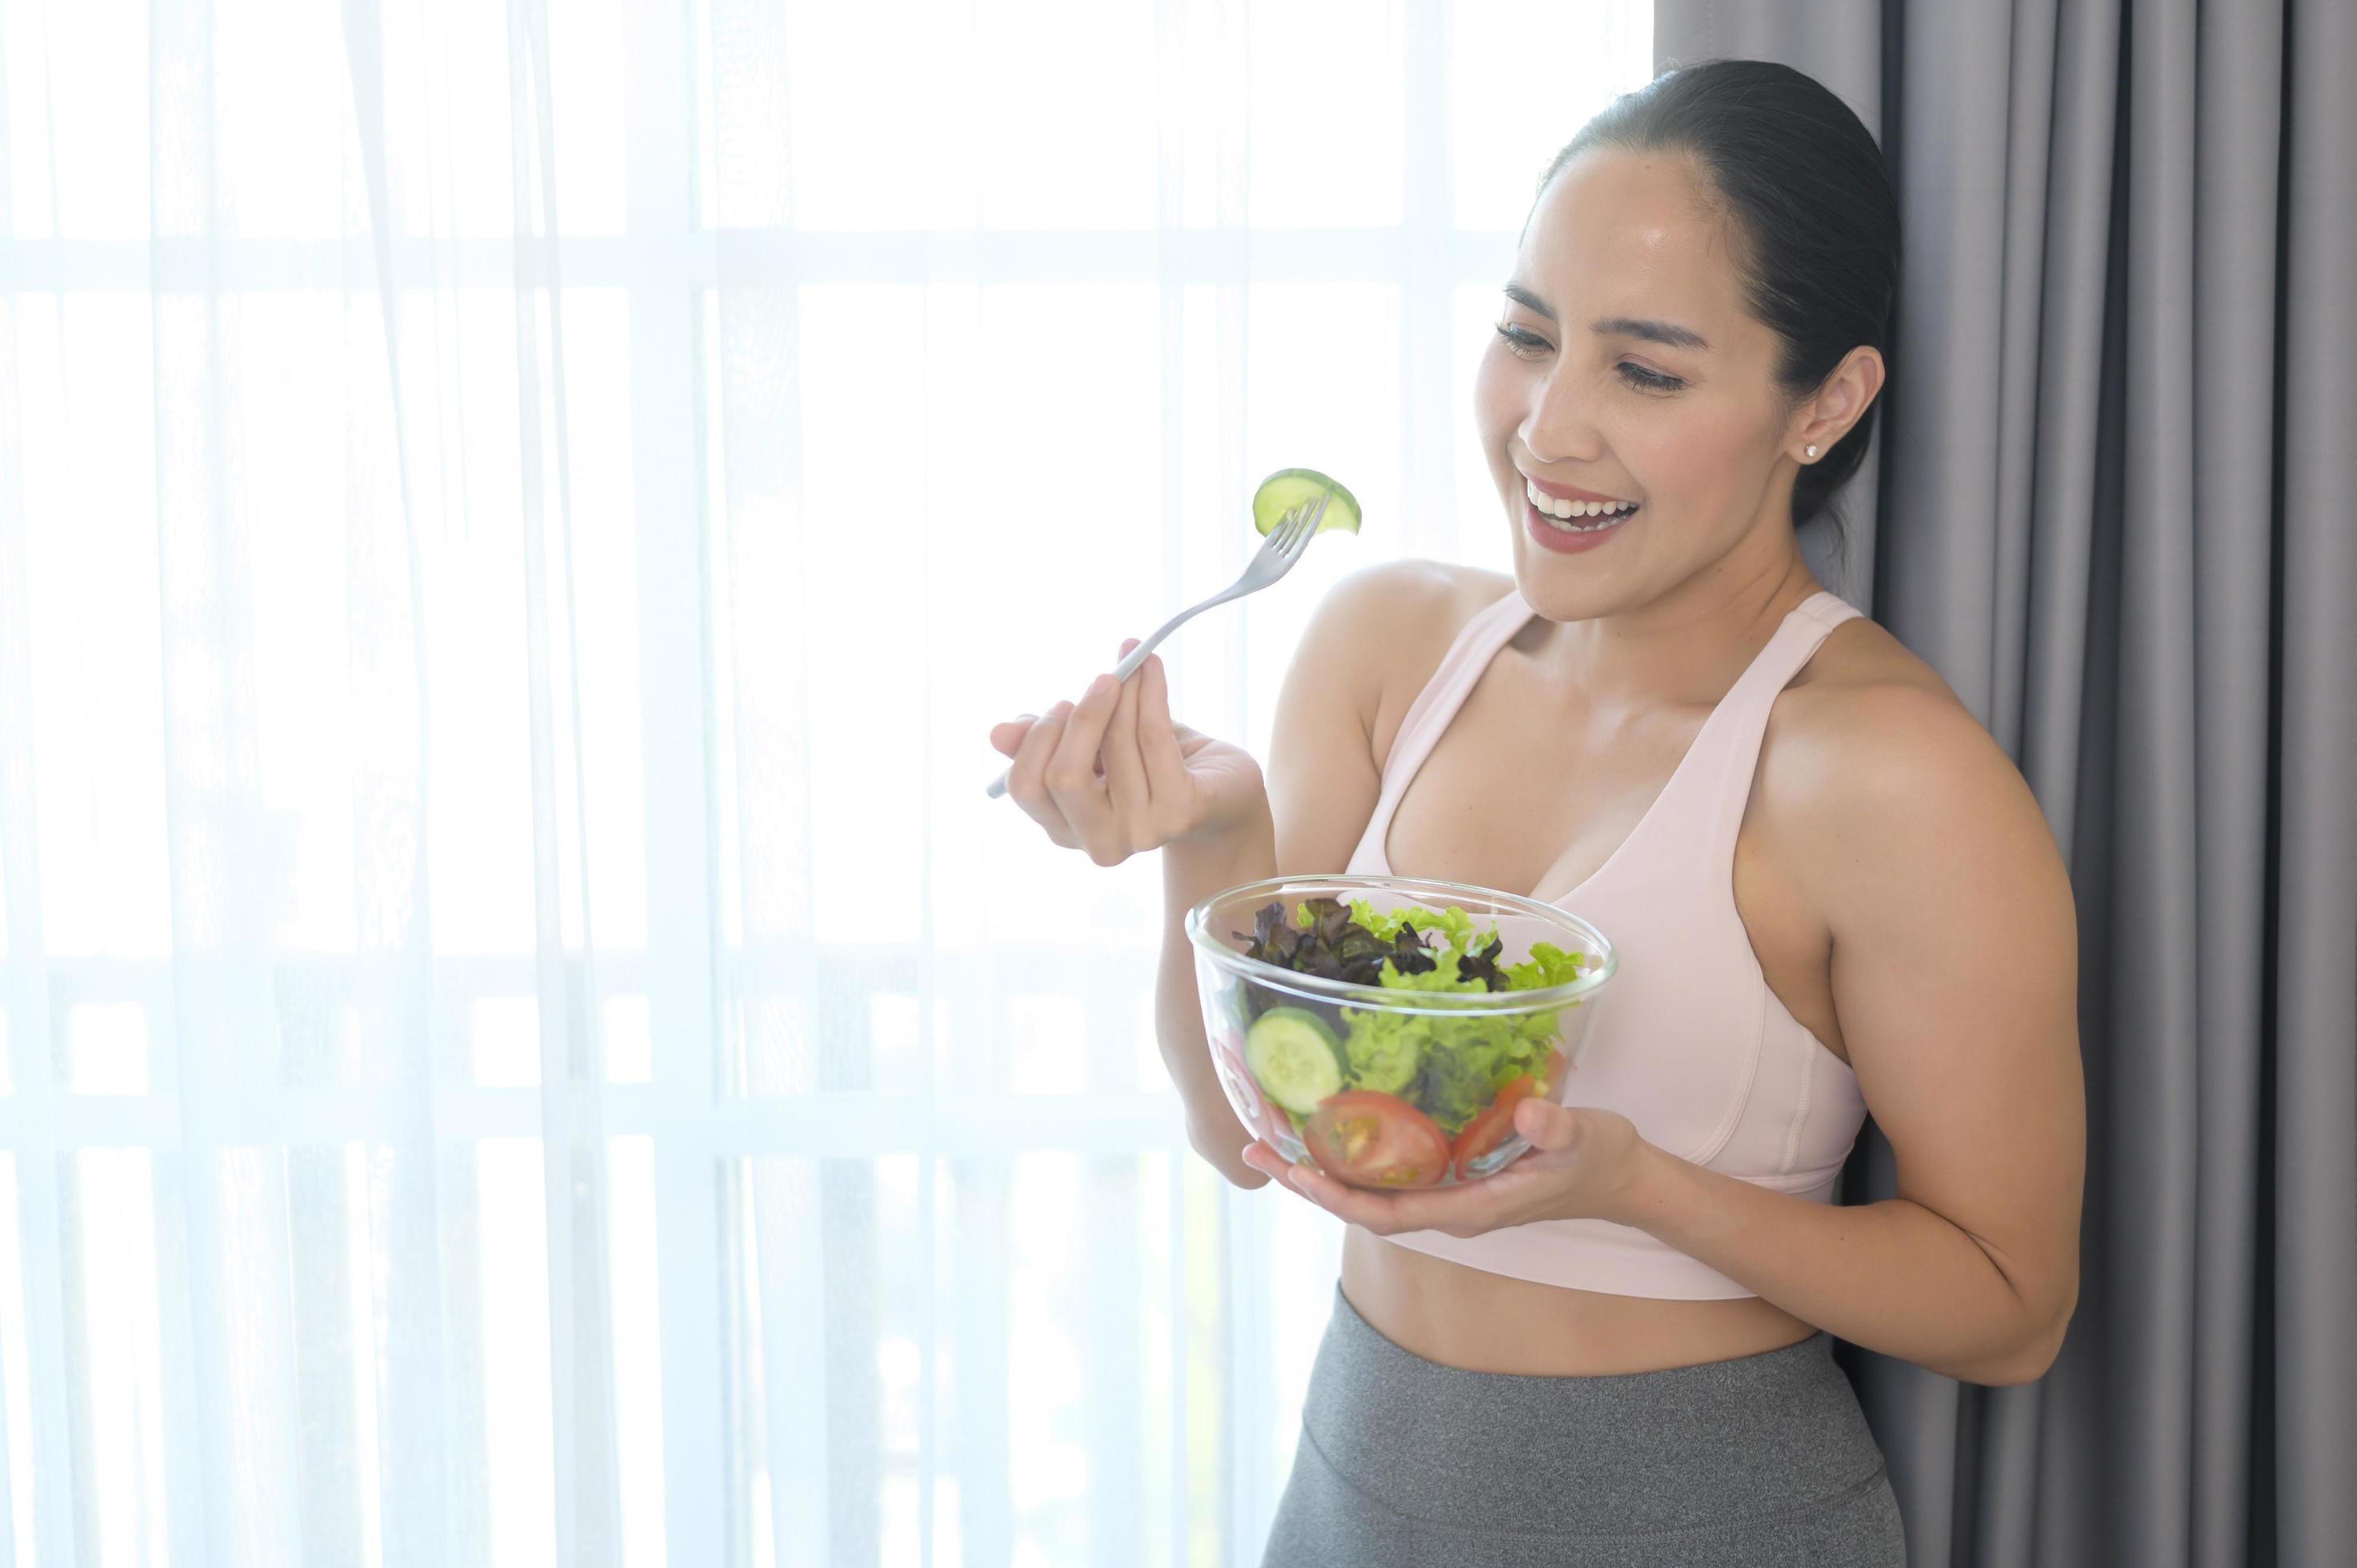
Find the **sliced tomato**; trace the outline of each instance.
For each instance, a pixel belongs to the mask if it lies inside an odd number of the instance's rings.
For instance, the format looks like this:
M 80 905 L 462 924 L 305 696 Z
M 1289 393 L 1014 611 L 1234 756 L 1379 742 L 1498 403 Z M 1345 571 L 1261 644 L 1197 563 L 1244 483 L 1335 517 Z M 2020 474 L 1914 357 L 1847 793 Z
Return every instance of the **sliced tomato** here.
M 1318 1165 L 1339 1180 L 1353 1186 L 1384 1188 L 1421 1187 L 1439 1182 L 1450 1169 L 1449 1141 L 1427 1114 L 1395 1095 L 1351 1089 L 1321 1100 L 1304 1130 L 1304 1140 Z
M 1556 1098 L 1555 1092 L 1570 1068 L 1569 1059 L 1558 1047 L 1552 1049 L 1535 1091 L 1547 1098 Z
M 1491 1105 L 1476 1114 L 1458 1133 L 1451 1147 L 1451 1166 L 1459 1181 L 1477 1179 L 1468 1169 L 1469 1163 L 1503 1144 L 1513 1133 L 1513 1111 L 1521 1100 L 1537 1092 L 1537 1080 L 1526 1073 L 1505 1084 Z

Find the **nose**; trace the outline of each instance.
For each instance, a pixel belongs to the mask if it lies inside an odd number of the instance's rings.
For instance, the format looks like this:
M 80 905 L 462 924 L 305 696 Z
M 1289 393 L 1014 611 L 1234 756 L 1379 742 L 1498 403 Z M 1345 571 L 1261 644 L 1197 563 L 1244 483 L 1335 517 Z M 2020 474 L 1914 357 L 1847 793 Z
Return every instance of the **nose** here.
M 1516 434 L 1537 465 L 1594 461 L 1600 456 L 1601 443 L 1599 433 L 1585 408 L 1571 378 L 1551 371 L 1538 386 L 1533 403 Z

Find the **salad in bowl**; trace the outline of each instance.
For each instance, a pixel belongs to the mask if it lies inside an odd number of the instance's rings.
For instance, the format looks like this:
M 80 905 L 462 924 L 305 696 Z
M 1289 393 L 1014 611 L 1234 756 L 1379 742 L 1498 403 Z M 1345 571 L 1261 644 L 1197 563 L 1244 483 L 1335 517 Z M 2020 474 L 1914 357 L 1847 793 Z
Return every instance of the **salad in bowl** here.
M 1618 967 L 1612 945 L 1593 925 L 1555 906 L 1474 885 L 1385 875 L 1270 878 L 1218 892 L 1189 909 L 1184 927 L 1192 948 L 1209 1046 L 1222 1086 L 1243 1124 L 1294 1163 L 1308 1163 L 1349 1186 L 1386 1189 L 1456 1185 L 1494 1174 L 1531 1146 L 1513 1128 L 1513 1106 L 1532 1094 L 1561 1103 L 1584 1049 L 1598 995 Z

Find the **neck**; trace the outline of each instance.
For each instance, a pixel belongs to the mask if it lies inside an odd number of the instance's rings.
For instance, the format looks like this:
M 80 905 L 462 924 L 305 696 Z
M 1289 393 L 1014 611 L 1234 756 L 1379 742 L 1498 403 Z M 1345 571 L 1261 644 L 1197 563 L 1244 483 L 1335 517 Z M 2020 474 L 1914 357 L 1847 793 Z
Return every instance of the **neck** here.
M 1755 529 L 1746 543 L 1658 597 L 1589 619 L 1543 622 L 1543 638 L 1529 651 L 1553 687 L 1598 716 L 1684 705 L 1710 705 L 1718 701 L 1792 608 L 1822 589 L 1802 557 L 1789 524 L 1781 530 Z

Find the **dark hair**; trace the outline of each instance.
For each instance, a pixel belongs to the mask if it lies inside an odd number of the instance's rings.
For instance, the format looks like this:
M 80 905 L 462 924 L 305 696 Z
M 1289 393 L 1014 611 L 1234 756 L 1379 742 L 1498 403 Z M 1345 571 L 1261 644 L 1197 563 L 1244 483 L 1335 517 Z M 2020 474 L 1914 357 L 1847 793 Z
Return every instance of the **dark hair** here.
M 1878 145 L 1846 103 L 1813 79 L 1781 63 L 1727 59 L 1674 68 L 1607 105 L 1561 150 L 1538 184 L 1540 193 L 1576 156 L 1598 146 L 1681 152 L 1696 160 L 1736 230 L 1751 310 L 1783 343 L 1776 380 L 1796 400 L 1816 390 L 1852 348 L 1868 344 L 1887 356 L 1891 305 L 1900 272 L 1900 241 L 1897 199 Z M 1823 510 L 1829 497 L 1858 467 L 1870 436 L 1878 398 L 1826 456 L 1799 470 L 1792 504 L 1796 525 Z

